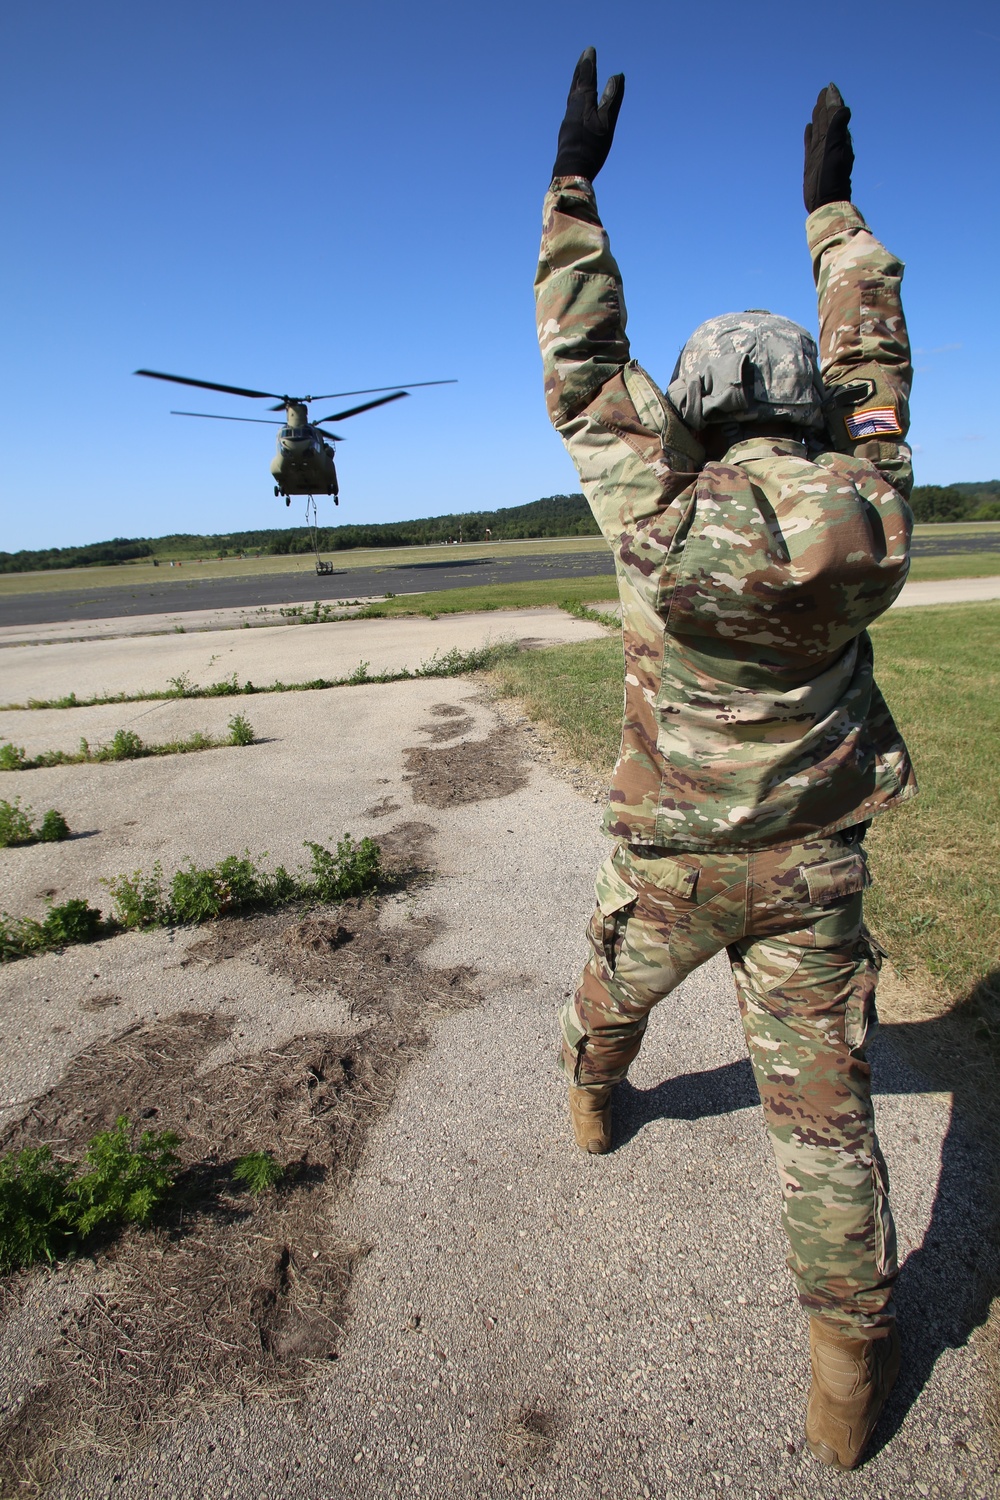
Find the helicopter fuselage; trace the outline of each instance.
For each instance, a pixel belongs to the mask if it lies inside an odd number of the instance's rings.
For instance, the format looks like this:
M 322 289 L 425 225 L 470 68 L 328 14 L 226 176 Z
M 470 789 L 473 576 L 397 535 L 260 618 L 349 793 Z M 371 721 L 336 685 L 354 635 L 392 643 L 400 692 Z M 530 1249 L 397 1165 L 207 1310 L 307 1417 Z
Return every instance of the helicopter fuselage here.
M 337 499 L 338 487 L 333 448 L 323 440 L 323 435 L 306 420 L 305 409 L 289 405 L 288 421 L 280 430 L 277 440 L 277 451 L 270 465 L 277 492 L 286 497 L 294 495 L 329 495 Z

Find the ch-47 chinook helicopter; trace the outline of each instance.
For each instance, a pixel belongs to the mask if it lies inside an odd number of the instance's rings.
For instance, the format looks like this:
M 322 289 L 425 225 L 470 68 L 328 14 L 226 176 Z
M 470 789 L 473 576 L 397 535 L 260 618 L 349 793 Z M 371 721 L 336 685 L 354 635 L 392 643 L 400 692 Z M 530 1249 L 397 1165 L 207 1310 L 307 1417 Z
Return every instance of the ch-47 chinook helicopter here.
M 314 396 L 293 397 L 141 369 L 134 374 L 195 387 L 257 399 L 273 399 L 278 403 L 269 410 L 286 410 L 285 422 L 272 418 L 248 418 L 205 413 L 172 411 L 175 415 L 280 426 L 276 453 L 270 464 L 275 495 L 284 496 L 286 505 L 290 505 L 292 496 L 308 496 L 307 519 L 312 523 L 315 546 L 316 526 L 315 495 L 331 496 L 336 506 L 339 502 L 339 490 L 334 460 L 334 443 L 342 440 L 337 434 L 324 430 L 323 423 L 338 422 L 405 397 L 411 389 L 456 382 L 452 380 L 422 382 Z M 378 399 L 346 409 L 311 422 L 308 416 L 309 402 L 330 400 L 362 394 L 378 394 Z M 317 552 L 317 572 L 332 572 L 332 564 L 322 562 Z

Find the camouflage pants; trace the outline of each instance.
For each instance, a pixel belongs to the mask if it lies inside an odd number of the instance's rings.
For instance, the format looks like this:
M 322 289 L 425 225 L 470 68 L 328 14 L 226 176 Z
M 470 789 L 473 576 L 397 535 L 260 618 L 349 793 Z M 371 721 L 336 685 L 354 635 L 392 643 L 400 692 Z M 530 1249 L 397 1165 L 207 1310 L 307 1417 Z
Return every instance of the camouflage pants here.
M 789 1265 L 805 1308 L 848 1323 L 876 1326 L 891 1320 L 891 1287 L 897 1271 L 885 1165 L 877 1142 L 864 1044 L 872 1016 L 879 961 L 862 923 L 862 891 L 868 880 L 864 851 L 848 833 L 752 853 L 667 855 L 654 849 L 620 845 L 601 868 L 597 881 L 597 906 L 589 930 L 591 950 L 576 996 L 562 1008 L 562 1068 L 579 1087 L 622 1080 L 640 1048 L 651 1010 L 700 964 L 725 947 L 731 964 L 752 1063 L 777 1164 L 783 1197 L 783 1221 L 790 1245 Z

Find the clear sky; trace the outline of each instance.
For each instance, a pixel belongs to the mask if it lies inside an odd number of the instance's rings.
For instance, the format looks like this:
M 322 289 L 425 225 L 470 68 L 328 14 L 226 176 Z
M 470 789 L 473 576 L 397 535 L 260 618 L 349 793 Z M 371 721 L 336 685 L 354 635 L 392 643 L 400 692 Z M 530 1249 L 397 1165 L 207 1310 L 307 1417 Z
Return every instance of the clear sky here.
M 596 44 L 601 75 L 624 70 L 628 87 L 613 152 L 597 183 L 599 203 L 623 270 L 634 355 L 665 382 L 684 337 L 708 315 L 757 306 L 816 323 L 801 196 L 802 132 L 819 87 L 834 78 L 854 111 L 855 200 L 883 241 L 907 263 L 904 293 L 917 367 L 912 413 L 918 483 L 1000 476 L 998 247 L 1000 12 L 992 0 L 930 0 L 861 9 L 784 0 L 680 6 L 661 1 L 475 4 L 450 0 L 286 7 L 256 0 L 176 0 L 157 6 L 113 0 L 35 0 L 6 14 L 2 68 L 3 159 L 2 464 L 2 550 L 180 531 L 212 532 L 301 522 L 272 492 L 268 429 L 170 417 L 170 407 L 252 416 L 258 404 L 133 378 L 139 365 L 255 388 L 333 391 L 455 376 L 460 380 L 344 424 L 340 511 L 321 501 L 325 520 L 379 520 L 517 504 L 579 486 L 543 409 L 531 294 L 541 204 L 572 68 L 582 46 Z

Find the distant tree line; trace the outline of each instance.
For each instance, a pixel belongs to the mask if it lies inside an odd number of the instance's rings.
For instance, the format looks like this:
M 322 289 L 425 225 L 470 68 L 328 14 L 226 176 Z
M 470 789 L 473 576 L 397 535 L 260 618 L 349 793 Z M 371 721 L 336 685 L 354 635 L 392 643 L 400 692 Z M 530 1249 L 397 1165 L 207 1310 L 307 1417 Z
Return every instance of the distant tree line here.
M 403 522 L 350 524 L 318 528 L 317 539 L 321 552 L 353 549 L 569 536 L 597 535 L 599 530 L 582 494 L 558 494 L 528 504 L 489 511 L 465 512 Z M 125 563 L 145 558 L 214 557 L 252 553 L 274 555 L 307 554 L 314 548 L 311 528 L 293 527 L 208 535 L 174 534 L 155 539 L 116 539 L 91 545 L 0 554 L 0 573 Z M 981 521 L 1000 520 L 1000 480 L 914 488 L 911 503 L 917 522 Z
M 109 541 L 74 547 L 53 548 L 13 553 L 0 552 L 0 573 L 7 573 L 97 565 L 119 564 L 153 556 L 155 548 L 150 540 L 117 538 Z
M 1000 521 L 1000 481 L 959 483 L 948 486 L 915 486 L 910 500 L 915 520 L 922 523 L 939 523 L 961 521 Z

